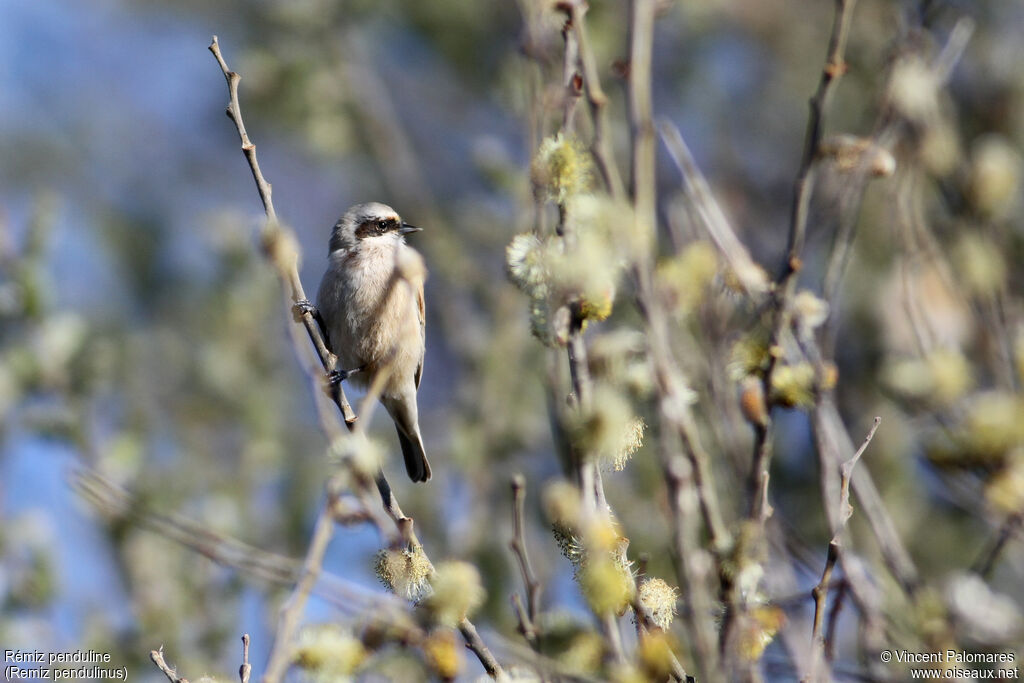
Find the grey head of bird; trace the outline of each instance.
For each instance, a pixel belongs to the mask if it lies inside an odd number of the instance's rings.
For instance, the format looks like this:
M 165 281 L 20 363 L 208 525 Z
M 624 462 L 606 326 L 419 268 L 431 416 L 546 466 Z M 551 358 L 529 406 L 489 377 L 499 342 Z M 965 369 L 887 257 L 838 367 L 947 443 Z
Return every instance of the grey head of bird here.
M 393 208 L 377 201 L 353 205 L 338 221 L 333 228 L 330 240 L 329 253 L 339 250 L 354 250 L 365 240 L 388 240 L 397 244 L 408 234 L 422 229 L 404 222 Z

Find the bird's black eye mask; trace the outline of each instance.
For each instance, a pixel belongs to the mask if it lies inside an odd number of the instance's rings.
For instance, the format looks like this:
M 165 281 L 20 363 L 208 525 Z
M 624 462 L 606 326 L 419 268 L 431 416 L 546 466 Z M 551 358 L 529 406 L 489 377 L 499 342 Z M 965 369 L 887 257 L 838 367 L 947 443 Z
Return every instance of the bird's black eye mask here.
M 361 223 L 356 230 L 355 234 L 358 239 L 363 239 L 384 234 L 388 232 L 397 230 L 401 227 L 401 223 L 395 218 L 390 218 L 386 219 L 377 219 L 367 220 Z

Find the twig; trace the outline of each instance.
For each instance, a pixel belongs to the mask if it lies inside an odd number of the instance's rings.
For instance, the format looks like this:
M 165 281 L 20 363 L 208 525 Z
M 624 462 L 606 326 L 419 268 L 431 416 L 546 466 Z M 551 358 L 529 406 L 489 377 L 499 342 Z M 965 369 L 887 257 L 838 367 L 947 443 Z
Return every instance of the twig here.
M 712 241 L 725 258 L 745 293 L 757 301 L 768 291 L 768 279 L 763 269 L 754 261 L 746 247 L 740 240 L 710 188 L 709 184 L 697 165 L 678 128 L 668 120 L 662 119 L 658 123 L 659 132 L 669 154 L 682 175 L 686 194 L 695 209 Z
M 276 683 L 281 679 L 291 662 L 292 648 L 292 641 L 305 605 L 321 571 L 324 556 L 332 536 L 334 524 L 331 512 L 331 501 L 330 496 L 320 510 L 306 555 L 301 576 L 288 600 L 282 605 L 274 641 L 264 675 L 262 679 L 263 683 Z
M 832 609 L 829 615 L 828 620 L 825 637 L 825 659 L 830 662 L 834 660 L 835 638 L 835 634 L 839 616 L 847 594 L 849 583 L 841 579 L 838 583 Z
M 887 511 L 869 471 L 862 467 L 853 471 L 850 484 L 860 503 L 860 507 L 878 543 L 887 567 L 907 594 L 911 595 L 915 592 L 918 582 L 918 572 L 897 531 L 892 518 Z M 840 452 L 852 450 L 852 443 L 831 397 L 824 397 L 812 413 L 812 421 L 816 431 L 828 432 L 829 438 L 839 449 L 830 451 L 834 459 Z
M 630 16 L 631 28 L 629 74 L 629 112 L 632 136 L 631 189 L 639 229 L 653 233 L 656 228 L 656 191 L 654 126 L 652 112 L 652 98 L 651 94 L 653 35 L 656 0 L 632 0 Z
M 706 583 L 707 569 L 706 555 L 701 550 L 695 522 L 695 515 L 697 508 L 697 496 L 692 475 L 692 466 L 688 460 L 671 454 L 677 450 L 671 440 L 677 435 L 670 430 L 663 430 L 660 449 L 667 482 L 677 579 L 690 604 L 683 613 L 697 666 L 699 680 L 709 683 L 725 680 L 719 667 L 718 649 L 715 645 L 715 637 L 711 616 L 713 605 Z
M 255 578 L 283 585 L 294 585 L 299 579 L 302 567 L 298 560 L 251 547 L 235 539 L 215 534 L 198 524 L 175 515 L 161 515 L 145 510 L 142 504 L 95 473 L 84 471 L 75 474 L 74 484 L 100 511 L 122 521 L 131 516 L 139 523 L 223 566 L 233 569 L 246 578 Z M 419 643 L 425 637 L 423 631 L 409 619 L 409 603 L 389 593 L 370 593 L 346 580 L 324 570 L 311 591 L 361 624 L 380 624 L 396 634 L 398 640 L 408 643 Z M 516 647 L 515 643 L 495 634 L 497 647 L 520 661 L 568 676 L 570 671 L 552 660 L 530 651 L 526 653 Z M 488 663 L 495 661 L 483 646 Z M 474 646 L 482 646 L 482 640 L 476 639 Z
M 1007 517 L 1002 524 L 996 536 L 972 565 L 972 571 L 983 577 L 988 578 L 1007 543 L 1015 534 L 1024 520 L 1024 513 L 1018 512 Z
M 458 627 L 466 643 L 466 647 L 474 652 L 488 675 L 492 678 L 497 679 L 501 677 L 503 672 L 502 668 L 481 639 L 475 627 L 468 618 L 463 618 Z
M 809 202 L 814 186 L 813 168 L 823 133 L 826 108 L 835 85 L 847 68 L 844 58 L 845 50 L 856 0 L 835 0 L 836 7 L 826 61 L 817 90 L 809 103 L 810 110 L 801 161 L 795 185 L 786 260 L 779 283 L 783 290 L 783 310 L 787 309 L 795 284 L 795 276 L 801 268 L 800 260 L 806 231 Z
M 630 606 L 633 612 L 637 638 L 642 642 L 643 638 L 648 637 L 650 631 L 662 632 L 662 628 L 654 623 L 649 612 L 639 601 L 639 584 L 646 574 L 647 554 L 642 554 L 637 561 L 637 569 L 634 579 L 635 592 Z M 683 682 L 692 681 L 674 653 L 669 652 L 668 657 L 672 671 L 671 676 L 673 680 Z
M 163 645 L 158 650 L 151 650 L 150 657 L 153 662 L 164 674 L 171 683 L 189 683 L 188 679 L 178 676 L 177 671 L 166 663 L 163 656 Z
M 783 335 L 790 325 L 792 315 L 791 306 L 796 291 L 797 277 L 802 265 L 801 258 L 806 231 L 809 207 L 815 179 L 815 162 L 823 133 L 826 108 L 835 85 L 847 68 L 844 57 L 855 0 L 835 0 L 836 5 L 827 58 L 817 90 L 809 102 L 810 109 L 801 161 L 795 182 L 786 259 L 774 291 L 775 308 L 769 344 L 769 361 L 763 377 L 763 389 L 766 397 L 771 395 L 773 374 L 783 353 L 780 346 Z M 771 419 L 769 415 L 765 429 L 758 435 L 755 450 L 767 469 L 770 458 Z
M 622 642 L 621 633 L 619 629 L 618 618 L 613 612 L 609 611 L 600 616 L 601 626 L 606 640 L 609 645 L 612 657 L 615 662 L 620 665 L 625 665 L 627 661 L 625 655 Z
M 567 345 L 567 353 L 575 410 L 585 411 L 589 409 L 591 400 L 591 380 L 586 346 L 583 336 L 584 321 L 581 316 L 579 302 L 572 302 L 568 306 L 570 316 Z M 581 0 L 569 2 L 559 3 L 558 8 L 567 14 L 567 30 L 563 31 L 565 43 L 563 58 L 563 72 L 567 77 L 575 68 L 578 59 L 581 63 L 589 99 L 594 97 L 593 87 L 600 88 L 587 81 L 590 76 L 596 80 L 596 71 L 587 76 L 587 60 L 594 61 L 586 46 L 583 19 L 586 7 Z M 578 453 L 572 462 L 581 496 L 585 515 L 608 515 L 599 469 L 591 454 Z M 558 220 L 555 233 L 561 237 L 566 250 L 574 250 L 577 238 L 568 219 L 568 207 L 564 201 L 557 204 Z M 602 139 L 595 122 L 593 154 L 600 167 L 601 161 Z M 602 92 L 599 99 L 605 99 Z M 570 117 L 566 122 L 573 123 Z
M 566 133 L 572 133 L 575 129 L 575 113 L 577 104 L 582 94 L 583 84 L 583 78 L 579 71 L 579 52 L 577 38 L 572 24 L 573 18 L 571 12 L 567 14 L 562 31 L 564 46 L 563 73 L 564 94 L 562 124 L 562 130 Z
M 176 514 L 162 514 L 151 511 L 135 496 L 110 482 L 92 470 L 81 469 L 72 473 L 72 484 L 99 512 L 116 521 L 131 520 L 203 556 L 220 565 L 234 569 L 246 576 L 277 584 L 293 585 L 300 579 L 302 568 L 301 561 L 257 548 L 212 531 L 206 526 Z M 337 608 L 350 613 L 360 610 L 381 612 L 405 607 L 404 602 L 388 594 L 369 596 L 357 585 L 336 575 L 324 573 L 313 592 L 328 600 Z
M 839 529 L 835 530 L 833 540 L 838 540 L 837 536 L 845 526 L 854 511 L 850 501 L 850 488 L 853 470 L 860 458 L 871 441 L 881 422 L 881 417 L 876 416 L 870 429 L 864 441 L 852 458 L 842 464 L 841 469 L 841 480 L 839 510 Z
M 822 348 L 828 357 L 832 356 L 839 317 L 836 313 L 841 282 L 851 253 L 865 188 L 870 176 L 865 162 L 851 174 L 852 179 L 843 190 L 839 202 L 839 224 L 828 258 L 828 264 L 823 281 L 823 296 L 833 309 L 823 335 Z M 945 45 L 938 56 L 933 61 L 931 67 L 937 85 L 946 84 L 954 67 L 961 57 L 974 30 L 974 21 L 967 17 L 960 17 L 954 26 Z M 883 150 L 890 150 L 898 143 L 903 130 L 898 119 L 892 120 L 886 112 L 876 125 L 877 132 L 872 136 L 871 145 Z M 907 311 L 910 315 L 916 317 L 915 311 Z
M 834 568 L 838 558 L 838 550 L 839 544 L 838 540 L 834 539 L 829 544 L 826 562 L 820 582 L 813 588 L 812 593 L 815 606 L 812 635 L 812 656 L 808 675 L 804 680 L 813 683 L 819 680 L 821 663 L 824 651 L 824 642 L 821 631 L 825 613 L 828 589 Z
M 524 537 L 525 515 L 525 479 L 520 473 L 512 477 L 511 486 L 513 497 L 513 538 L 510 542 L 510 548 L 517 558 L 524 584 L 526 599 L 526 611 L 522 612 L 522 603 L 516 600 L 524 637 L 535 649 L 539 648 L 536 620 L 539 608 L 540 585 L 533 570 Z
M 240 683 L 250 683 L 251 668 L 249 661 L 249 652 L 250 638 L 248 632 L 242 635 L 243 651 L 243 661 L 239 669 Z
M 594 136 L 591 149 L 599 171 L 610 195 L 618 200 L 624 196 L 623 184 L 615 160 L 608 131 L 607 96 L 601 87 L 596 58 L 589 43 L 583 19 L 587 8 L 585 0 L 565 0 L 557 5 L 568 13 L 577 42 L 582 73 L 584 89 L 594 125 Z
M 872 425 L 863 443 L 849 460 L 845 461 L 841 467 L 840 497 L 835 525 L 832 530 L 833 535 L 830 541 L 825 565 L 820 582 L 812 591 L 815 607 L 812 634 L 812 657 L 807 680 L 813 682 L 819 680 L 825 645 L 822 633 L 828 591 L 834 567 L 839 558 L 841 545 L 840 536 L 853 512 L 850 502 L 850 486 L 854 468 L 874 436 L 881 422 L 881 417 L 875 417 Z M 825 504 L 829 506 L 829 499 L 825 498 Z
M 263 240 L 265 247 L 270 254 L 282 280 L 289 286 L 289 293 L 293 304 L 307 299 L 298 272 L 298 253 L 293 247 L 289 250 L 293 253 L 278 253 L 286 250 L 285 245 L 295 245 L 296 240 L 292 231 L 279 223 L 272 201 L 272 186 L 264 177 L 258 163 L 255 146 L 248 137 L 242 117 L 238 95 L 238 86 L 242 76 L 228 68 L 220 50 L 217 36 L 213 36 L 209 49 L 216 59 L 224 74 L 229 90 L 229 102 L 226 113 L 236 125 L 242 148 L 248 162 L 265 210 L 267 222 Z M 317 323 L 310 311 L 303 311 L 299 317 L 305 328 L 316 350 L 325 371 L 329 373 L 336 369 L 337 358 L 328 348 Z M 339 383 L 332 395 L 343 415 L 346 423 L 351 428 L 356 418 Z

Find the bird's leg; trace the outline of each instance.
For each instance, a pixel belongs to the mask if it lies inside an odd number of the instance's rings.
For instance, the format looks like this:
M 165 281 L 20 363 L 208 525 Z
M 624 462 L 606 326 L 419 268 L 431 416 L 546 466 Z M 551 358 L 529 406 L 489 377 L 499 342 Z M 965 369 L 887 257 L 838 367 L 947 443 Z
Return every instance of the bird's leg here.
M 292 310 L 294 322 L 300 322 L 304 314 L 309 313 L 318 324 L 321 333 L 326 343 L 328 340 L 328 335 L 324 319 L 319 311 L 313 303 L 307 299 L 300 299 L 293 304 Z

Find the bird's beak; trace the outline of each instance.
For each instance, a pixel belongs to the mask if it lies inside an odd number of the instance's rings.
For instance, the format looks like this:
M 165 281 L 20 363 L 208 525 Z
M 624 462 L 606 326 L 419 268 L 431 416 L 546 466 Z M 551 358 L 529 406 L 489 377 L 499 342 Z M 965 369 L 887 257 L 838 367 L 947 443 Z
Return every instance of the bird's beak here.
M 400 234 L 404 235 L 416 232 L 422 231 L 422 228 L 409 224 L 403 221 L 398 231 Z

